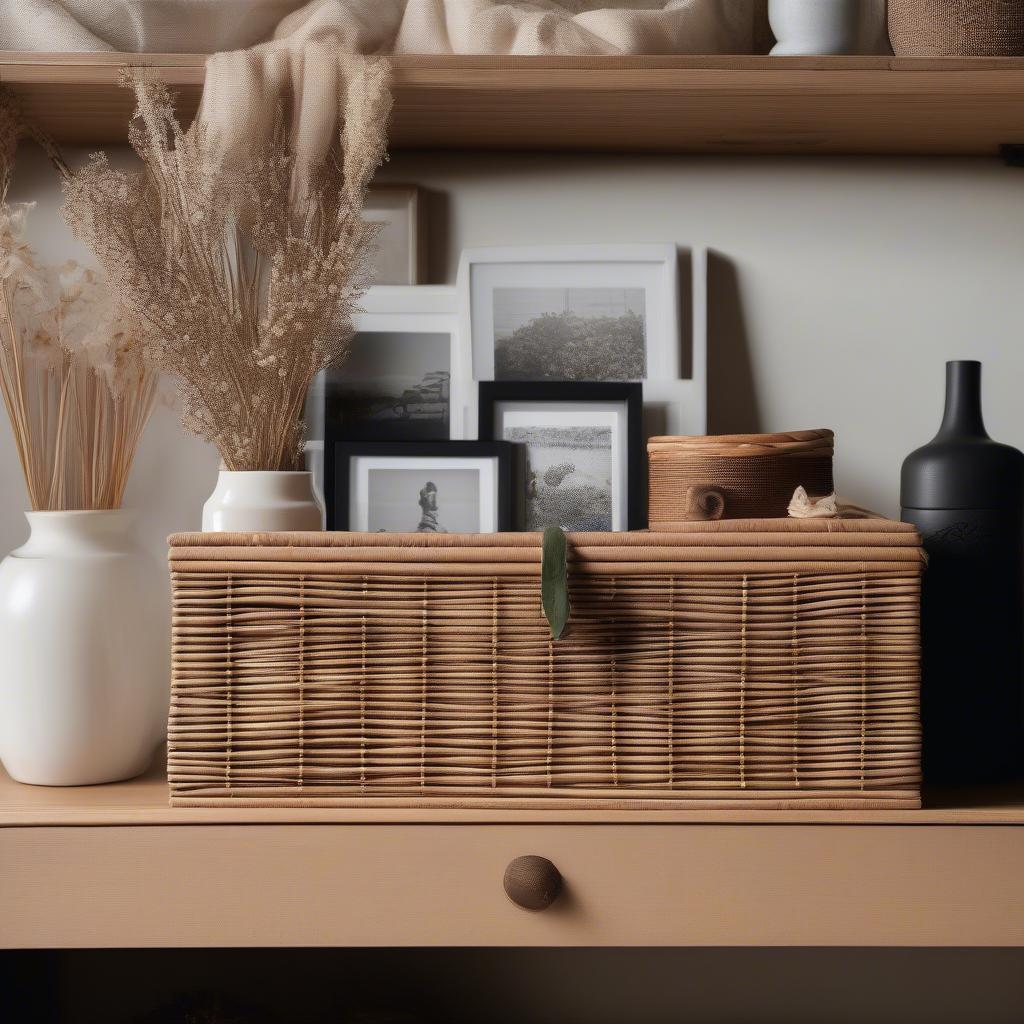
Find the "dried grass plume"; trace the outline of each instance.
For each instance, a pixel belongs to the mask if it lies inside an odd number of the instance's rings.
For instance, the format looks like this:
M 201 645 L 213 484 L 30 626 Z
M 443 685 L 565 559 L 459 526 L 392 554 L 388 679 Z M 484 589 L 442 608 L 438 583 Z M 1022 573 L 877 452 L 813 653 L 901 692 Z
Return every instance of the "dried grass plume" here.
M 302 414 L 308 388 L 319 371 L 342 360 L 349 350 L 356 302 L 368 282 L 376 227 L 361 219 L 366 187 L 384 156 L 390 107 L 389 68 L 384 60 L 352 57 L 343 59 L 338 136 L 325 163 L 310 175 L 296 173 L 296 156 L 290 144 L 291 99 L 285 97 L 267 133 L 253 142 L 251 157 L 241 161 L 223 153 L 200 119 L 184 132 L 178 124 L 167 88 L 138 71 L 130 74 L 139 105 L 128 138 L 143 164 L 140 171 L 118 170 L 99 154 L 65 183 L 65 219 L 93 251 L 124 305 L 142 322 L 147 346 L 162 369 L 176 379 L 183 402 L 185 427 L 216 445 L 228 470 L 299 469 L 305 433 Z
M 33 510 L 119 508 L 136 449 L 155 402 L 157 374 L 145 358 L 136 325 L 119 312 L 111 291 L 94 272 L 69 263 L 59 269 L 43 266 L 26 238 L 26 227 L 31 205 L 7 202 L 19 139 L 28 135 L 41 144 L 62 176 L 70 172 L 52 142 L 26 122 L 10 96 L 0 89 L 0 390 L 8 413 Z

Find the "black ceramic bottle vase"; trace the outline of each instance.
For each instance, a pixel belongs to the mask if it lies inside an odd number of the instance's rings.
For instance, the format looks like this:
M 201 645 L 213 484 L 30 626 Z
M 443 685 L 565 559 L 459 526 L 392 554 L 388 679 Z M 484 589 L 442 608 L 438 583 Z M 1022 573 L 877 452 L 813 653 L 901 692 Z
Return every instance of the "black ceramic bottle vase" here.
M 922 582 L 922 710 L 924 781 L 955 783 L 1009 780 L 1019 772 L 1024 735 L 1024 454 L 992 440 L 985 431 L 981 405 L 981 363 L 974 361 L 947 362 L 945 413 L 938 433 L 930 443 L 910 454 L 903 464 L 901 487 L 902 518 L 918 527 L 930 559 Z

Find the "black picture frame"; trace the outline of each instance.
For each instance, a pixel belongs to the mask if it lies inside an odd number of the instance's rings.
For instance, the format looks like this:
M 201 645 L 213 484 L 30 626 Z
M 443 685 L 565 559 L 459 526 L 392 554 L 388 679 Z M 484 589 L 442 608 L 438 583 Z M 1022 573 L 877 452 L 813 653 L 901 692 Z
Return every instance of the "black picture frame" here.
M 646 491 L 647 475 L 643 428 L 643 384 L 638 382 L 481 381 L 478 385 L 478 435 L 481 441 L 495 443 L 495 411 L 500 402 L 542 402 L 554 405 L 568 405 L 585 402 L 623 403 L 626 407 L 627 436 L 626 530 L 647 528 Z
M 501 441 L 433 441 L 425 442 L 351 441 L 334 439 L 328 422 L 325 443 L 325 495 L 327 530 L 346 531 L 350 529 L 349 511 L 351 494 L 350 461 L 353 456 L 369 456 L 403 458 L 463 458 L 468 459 L 493 458 L 497 460 L 497 532 L 512 531 L 514 445 Z

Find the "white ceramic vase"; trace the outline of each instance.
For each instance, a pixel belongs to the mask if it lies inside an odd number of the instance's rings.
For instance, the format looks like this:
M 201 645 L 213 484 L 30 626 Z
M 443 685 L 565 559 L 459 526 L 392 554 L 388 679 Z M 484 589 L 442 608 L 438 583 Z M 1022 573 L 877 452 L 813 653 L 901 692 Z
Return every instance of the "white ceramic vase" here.
M 312 472 L 306 471 L 259 471 L 241 472 L 221 470 L 216 487 L 203 508 L 202 526 L 204 532 L 243 532 L 318 531 L 323 529 L 323 509 L 315 491 Z
M 167 574 L 136 542 L 131 513 L 116 511 L 29 512 L 30 539 L 0 563 L 0 758 L 11 777 L 22 783 L 57 786 L 100 784 L 130 778 L 145 771 L 166 734 L 170 668 L 169 586 Z
M 769 18 L 777 43 L 771 52 L 774 56 L 815 55 L 872 54 L 888 52 L 888 39 L 886 25 L 886 0 L 769 0 Z

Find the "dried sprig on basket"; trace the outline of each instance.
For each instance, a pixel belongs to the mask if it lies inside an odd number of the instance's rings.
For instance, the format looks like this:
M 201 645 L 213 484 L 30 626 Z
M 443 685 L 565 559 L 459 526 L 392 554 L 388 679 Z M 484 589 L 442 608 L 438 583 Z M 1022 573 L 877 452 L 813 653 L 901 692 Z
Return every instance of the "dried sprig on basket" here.
M 117 311 L 113 295 L 94 272 L 70 263 L 58 269 L 43 266 L 26 239 L 25 228 L 31 205 L 8 203 L 18 139 L 28 134 L 41 143 L 62 175 L 68 170 L 53 144 L 26 124 L 10 97 L 0 90 L 0 390 L 9 415 L 33 510 L 110 509 L 120 506 L 137 445 L 154 406 L 158 376 L 144 355 L 137 328 Z
M 301 418 L 307 391 L 317 373 L 348 354 L 357 300 L 368 281 L 376 227 L 360 218 L 367 185 L 384 155 L 391 100 L 386 62 L 352 57 L 343 66 L 341 130 L 326 162 L 311 174 L 296 175 L 296 156 L 289 142 L 289 103 L 282 103 L 266 136 L 254 141 L 250 159 L 227 158 L 200 118 L 186 132 L 178 125 L 167 88 L 137 71 L 130 74 L 139 105 L 128 138 L 143 163 L 141 171 L 121 171 L 99 154 L 65 184 L 65 218 L 92 249 L 126 307 L 143 322 L 146 340 L 161 368 L 178 381 L 186 427 L 216 446 L 228 470 L 287 470 L 300 468 L 305 429 Z

